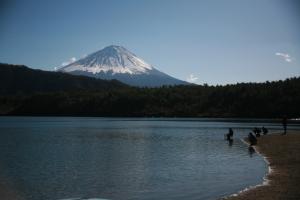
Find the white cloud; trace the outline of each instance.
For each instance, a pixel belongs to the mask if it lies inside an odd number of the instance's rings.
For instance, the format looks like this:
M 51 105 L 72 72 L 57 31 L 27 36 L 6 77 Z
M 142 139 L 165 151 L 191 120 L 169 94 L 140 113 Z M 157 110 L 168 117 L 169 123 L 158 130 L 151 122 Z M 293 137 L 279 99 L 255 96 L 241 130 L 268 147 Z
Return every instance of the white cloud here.
M 83 54 L 81 57 L 81 59 L 87 57 L 87 54 Z
M 63 62 L 61 65 L 62 67 L 74 62 L 77 60 L 76 57 L 73 57 L 71 58 L 67 61 Z
M 275 55 L 281 57 L 282 58 L 287 62 L 292 62 L 293 60 L 293 59 L 289 54 L 285 53 L 278 52 L 276 53 L 275 54 Z
M 198 80 L 198 76 L 197 78 L 194 74 L 190 74 L 188 78 L 186 80 L 187 82 L 194 83 Z
M 54 71 L 57 71 L 58 68 L 56 67 L 54 67 Z

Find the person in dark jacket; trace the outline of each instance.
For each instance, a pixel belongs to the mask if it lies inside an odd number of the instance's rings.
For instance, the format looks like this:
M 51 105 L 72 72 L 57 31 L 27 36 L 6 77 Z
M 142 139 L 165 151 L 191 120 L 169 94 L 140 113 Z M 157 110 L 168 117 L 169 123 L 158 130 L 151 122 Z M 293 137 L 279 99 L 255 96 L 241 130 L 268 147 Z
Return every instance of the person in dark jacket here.
M 253 134 L 252 132 L 249 132 L 248 137 L 249 143 L 250 141 L 250 146 L 256 145 L 257 143 L 257 139 Z
M 232 128 L 229 128 L 229 132 L 226 134 L 226 138 L 228 141 L 233 140 L 233 132 Z
M 265 136 L 268 132 L 268 129 L 263 126 L 262 128 L 262 132 Z
M 260 132 L 262 131 L 258 128 L 256 126 L 253 130 L 254 133 L 256 137 L 260 137 Z

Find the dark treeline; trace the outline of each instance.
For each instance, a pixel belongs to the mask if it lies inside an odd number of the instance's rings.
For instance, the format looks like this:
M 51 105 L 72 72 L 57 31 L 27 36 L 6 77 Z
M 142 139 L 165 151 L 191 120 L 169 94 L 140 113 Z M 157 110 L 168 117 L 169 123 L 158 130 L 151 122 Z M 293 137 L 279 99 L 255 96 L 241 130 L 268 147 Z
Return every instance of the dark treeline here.
M 0 95 L 17 94 L 26 94 L 26 95 L 39 92 L 54 92 L 63 91 L 78 90 L 82 89 L 86 90 L 95 89 L 102 90 L 106 89 L 115 88 L 127 87 L 126 85 L 118 81 L 114 80 L 110 81 L 97 79 L 83 76 L 74 76 L 66 73 L 45 71 L 39 70 L 35 70 L 22 65 L 17 65 L 1 64 L 0 62 Z
M 298 118 L 300 115 L 300 78 L 293 78 L 283 81 L 270 82 L 262 83 L 244 83 L 222 86 L 197 86 L 193 85 L 187 86 L 178 86 L 155 88 L 140 88 L 128 87 L 118 83 L 113 87 L 104 87 L 79 88 L 55 91 L 24 93 L 20 92 L 13 94 L 2 94 L 0 98 L 0 110 L 2 114 L 11 115 L 42 115 L 65 116 L 107 116 L 130 117 L 242 117 L 265 118 L 280 118 L 284 115 L 291 118 Z

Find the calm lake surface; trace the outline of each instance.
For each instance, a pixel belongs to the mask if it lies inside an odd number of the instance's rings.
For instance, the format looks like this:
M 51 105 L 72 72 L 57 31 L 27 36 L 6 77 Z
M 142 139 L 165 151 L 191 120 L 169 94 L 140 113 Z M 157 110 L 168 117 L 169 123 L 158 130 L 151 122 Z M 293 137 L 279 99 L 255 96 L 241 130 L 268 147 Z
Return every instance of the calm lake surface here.
M 213 119 L 172 119 L 92 118 L 50 117 L 0 117 L 0 185 L 4 185 L 10 192 L 19 195 L 20 199 L 33 200 L 84 199 L 93 198 L 119 200 L 153 200 L 157 199 L 170 200 L 183 199 L 187 200 L 214 199 L 234 193 L 250 185 L 255 185 L 261 183 L 267 170 L 267 166 L 262 157 L 255 153 L 251 155 L 246 145 L 241 141 L 254 126 L 260 127 L 264 125 L 273 131 L 281 130 L 281 124 L 269 121 L 248 121 Z M 230 126 L 234 129 L 234 141 L 231 146 L 224 139 L 224 135 Z M 298 125 L 294 125 L 293 129 L 299 129 Z

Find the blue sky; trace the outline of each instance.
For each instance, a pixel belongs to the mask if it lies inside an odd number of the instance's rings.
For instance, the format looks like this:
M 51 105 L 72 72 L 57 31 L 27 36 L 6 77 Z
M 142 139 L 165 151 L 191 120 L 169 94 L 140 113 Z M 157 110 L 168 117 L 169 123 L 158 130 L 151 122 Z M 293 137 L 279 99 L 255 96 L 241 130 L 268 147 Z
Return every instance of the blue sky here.
M 296 0 L 165 0 L 102 0 L 88 0 L 84 1 L 66 0 L 53 0 L 49 1 L 35 0 L 0 0 L 0 62 L 16 64 L 24 64 L 30 67 L 46 70 L 51 70 L 74 57 L 77 59 L 111 44 L 120 45 L 125 47 L 158 69 L 180 79 L 193 81 L 197 83 L 222 84 L 241 82 L 248 82 L 284 79 L 289 77 L 300 76 L 300 2 Z

